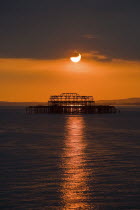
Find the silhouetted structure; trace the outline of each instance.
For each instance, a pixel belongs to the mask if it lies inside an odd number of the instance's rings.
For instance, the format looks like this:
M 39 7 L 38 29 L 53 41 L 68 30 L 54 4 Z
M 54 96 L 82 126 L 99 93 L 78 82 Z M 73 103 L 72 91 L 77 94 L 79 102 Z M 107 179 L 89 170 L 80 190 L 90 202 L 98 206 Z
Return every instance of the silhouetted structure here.
M 67 113 L 71 114 L 88 113 L 116 113 L 117 111 L 117 109 L 113 106 L 111 106 L 95 105 L 95 102 L 92 96 L 80 96 L 79 94 L 75 93 L 61 93 L 63 94 L 51 96 L 49 100 L 47 105 L 45 106 L 37 105 L 39 106 L 30 106 L 26 108 L 26 112 L 31 114 L 34 113 Z
M 75 93 L 61 93 L 63 94 L 51 96 L 49 102 L 48 100 L 48 105 L 51 106 L 60 106 L 58 107 L 63 106 L 92 106 L 94 105 L 94 101 L 92 96 L 80 96 L 79 94 Z

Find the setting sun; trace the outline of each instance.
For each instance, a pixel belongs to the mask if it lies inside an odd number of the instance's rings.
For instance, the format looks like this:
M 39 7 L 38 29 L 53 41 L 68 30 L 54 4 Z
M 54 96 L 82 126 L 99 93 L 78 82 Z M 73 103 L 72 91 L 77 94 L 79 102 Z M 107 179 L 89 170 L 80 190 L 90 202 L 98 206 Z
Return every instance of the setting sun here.
M 70 60 L 75 63 L 79 62 L 81 59 L 81 54 L 80 54 L 76 57 L 70 57 Z

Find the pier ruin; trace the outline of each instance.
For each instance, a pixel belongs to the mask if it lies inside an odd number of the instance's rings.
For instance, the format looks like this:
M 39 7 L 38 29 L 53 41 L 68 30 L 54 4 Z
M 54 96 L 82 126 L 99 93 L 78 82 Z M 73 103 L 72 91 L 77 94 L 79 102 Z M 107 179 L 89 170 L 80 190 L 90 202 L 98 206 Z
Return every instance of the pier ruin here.
M 105 105 L 96 105 L 94 100 L 92 96 L 80 96 L 79 94 L 75 93 L 61 93 L 63 94 L 50 96 L 50 98 L 47 104 L 46 105 L 42 105 L 30 106 L 26 108 L 26 112 L 30 114 L 49 113 L 59 113 L 76 114 L 85 113 L 89 114 L 100 113 L 115 113 L 117 112 L 117 108 L 113 106 Z

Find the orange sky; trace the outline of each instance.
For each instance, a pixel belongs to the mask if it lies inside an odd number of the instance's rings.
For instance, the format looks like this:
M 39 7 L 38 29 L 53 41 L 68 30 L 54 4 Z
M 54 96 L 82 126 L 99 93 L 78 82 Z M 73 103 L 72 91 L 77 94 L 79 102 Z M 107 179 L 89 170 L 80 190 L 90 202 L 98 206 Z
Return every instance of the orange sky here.
M 87 54 L 80 62 L 76 64 L 71 62 L 69 59 L 49 60 L 21 59 L 0 59 L 0 101 L 40 101 L 44 102 L 48 100 L 49 96 L 55 94 L 59 94 L 63 92 L 76 92 L 82 95 L 93 95 L 95 100 L 106 99 L 116 99 L 132 97 L 140 97 L 140 62 L 134 61 L 115 60 L 109 61 L 99 61 L 90 59 L 90 55 Z M 102 55 L 98 55 L 99 60 L 106 58 Z

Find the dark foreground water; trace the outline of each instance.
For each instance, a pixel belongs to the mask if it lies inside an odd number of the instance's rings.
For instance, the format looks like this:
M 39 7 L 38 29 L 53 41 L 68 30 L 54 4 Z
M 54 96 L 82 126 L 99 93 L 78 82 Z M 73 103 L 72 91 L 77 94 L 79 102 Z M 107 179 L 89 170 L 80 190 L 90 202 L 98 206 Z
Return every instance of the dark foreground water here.
M 139 165 L 140 159 L 140 107 L 122 107 L 121 113 L 115 114 L 87 115 L 66 115 L 60 114 L 26 115 L 23 108 L 0 108 L 0 209 L 46 209 L 50 210 L 61 209 L 81 209 L 85 210 L 92 209 L 106 210 L 119 209 L 133 210 L 140 209 L 140 169 Z

